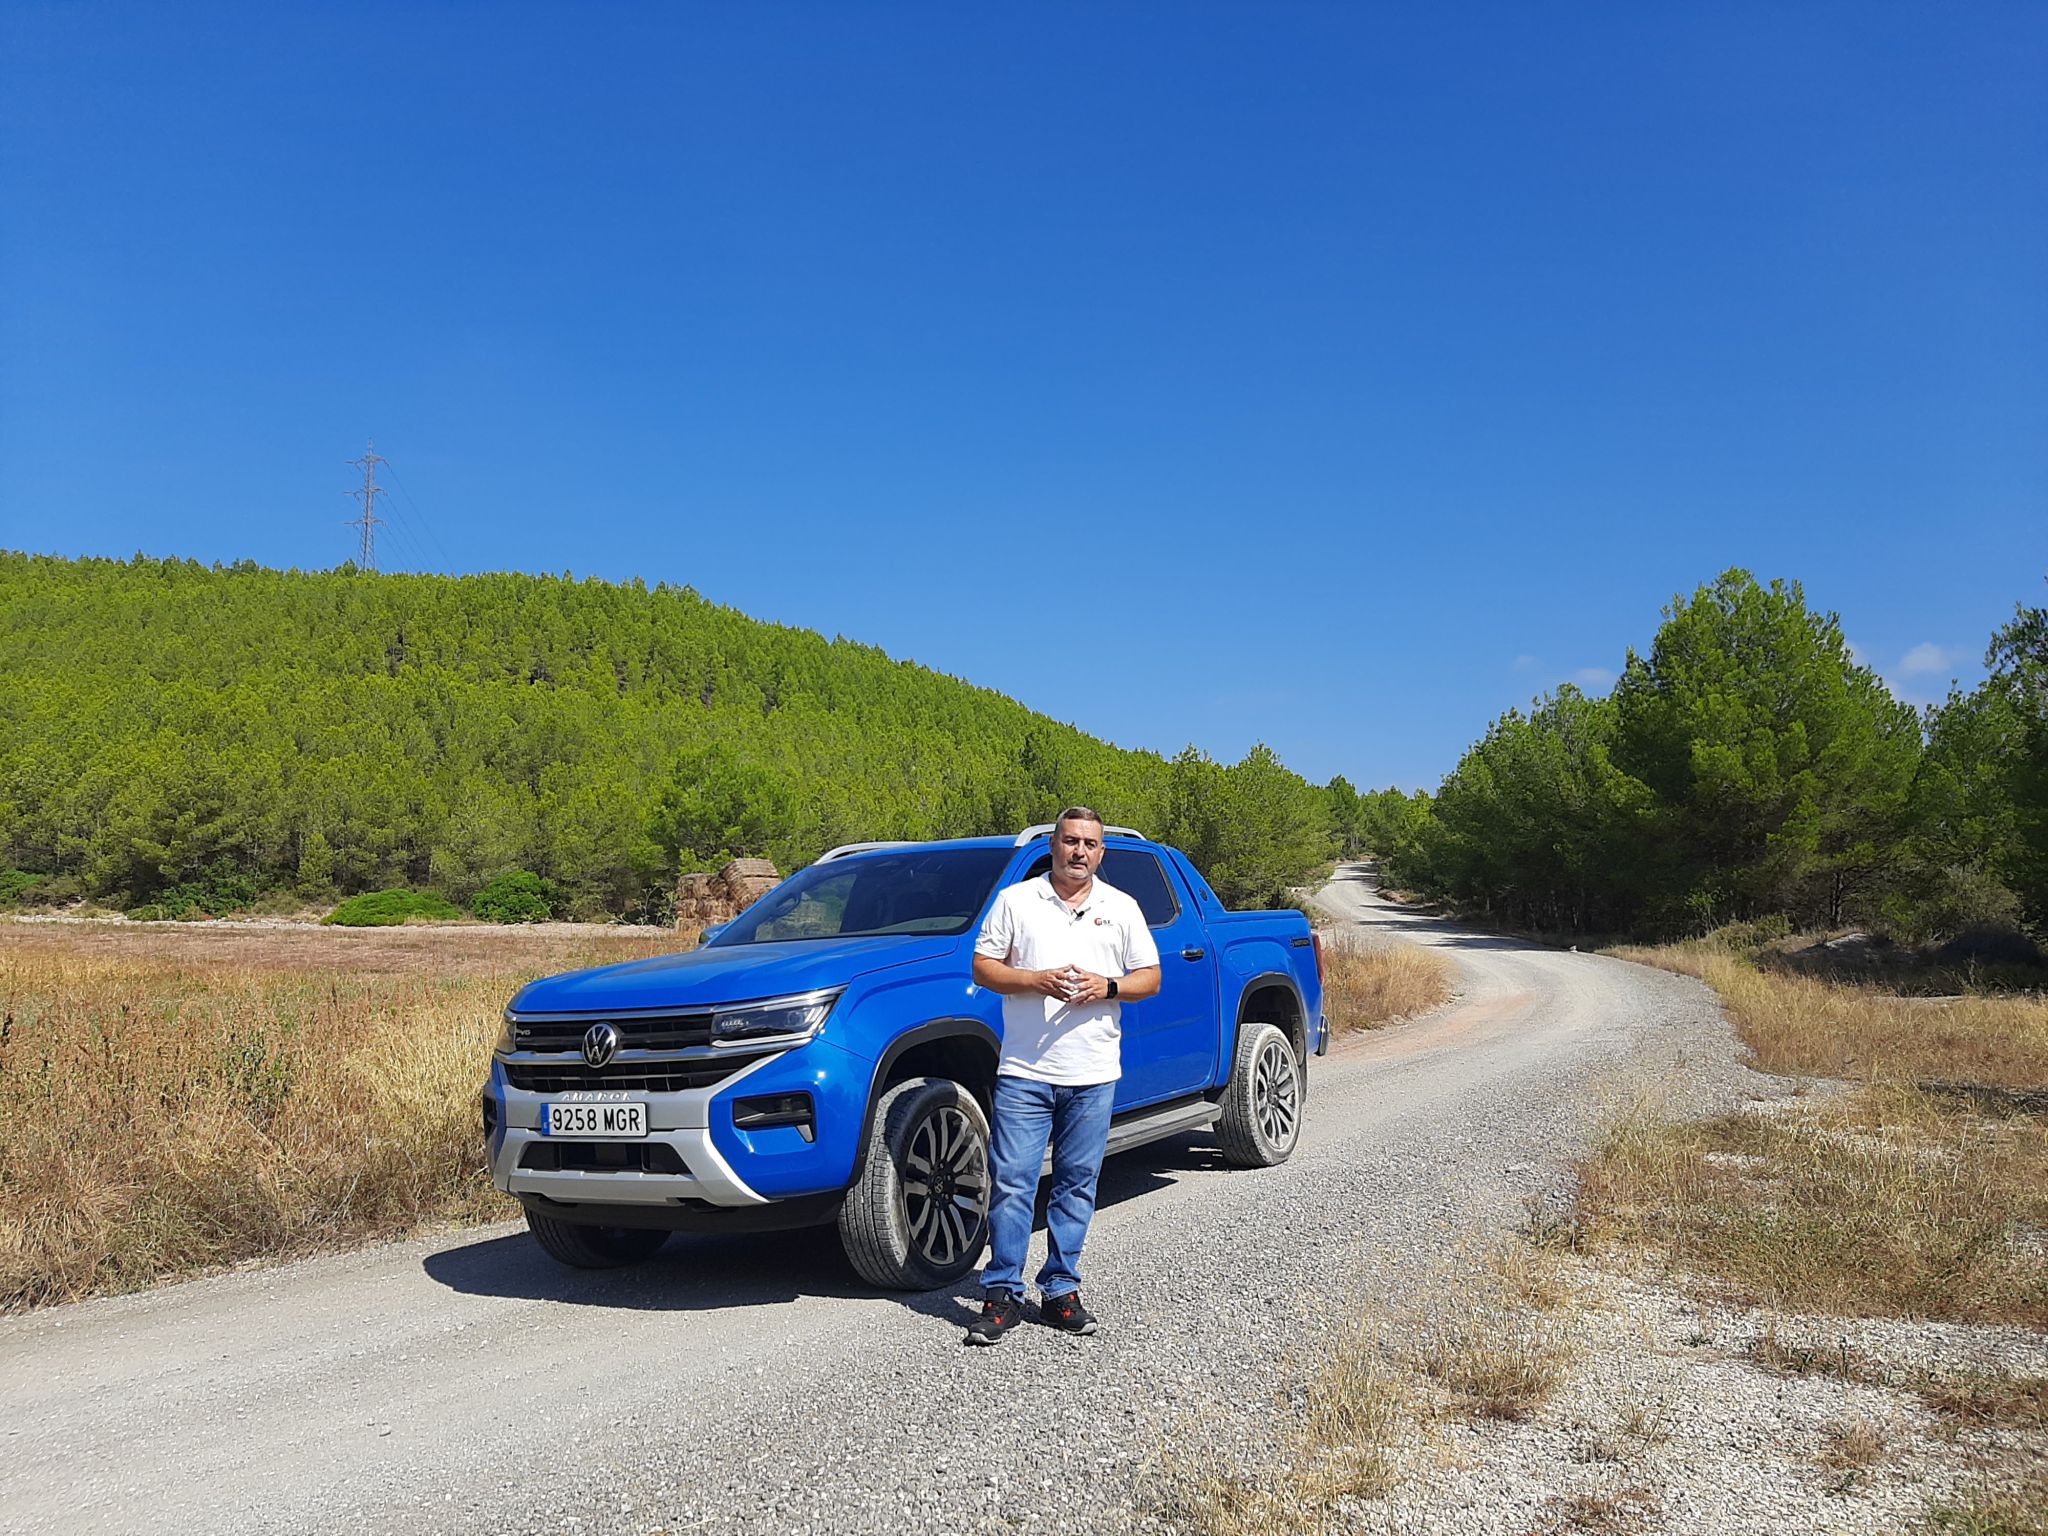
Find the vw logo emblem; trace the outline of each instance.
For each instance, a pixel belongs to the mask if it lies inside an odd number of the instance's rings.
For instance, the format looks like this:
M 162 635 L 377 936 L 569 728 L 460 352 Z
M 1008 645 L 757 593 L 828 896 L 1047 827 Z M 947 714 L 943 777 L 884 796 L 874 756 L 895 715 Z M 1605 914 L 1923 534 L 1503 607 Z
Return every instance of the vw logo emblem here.
M 610 1023 L 598 1023 L 590 1027 L 583 1036 L 582 1051 L 585 1059 L 592 1067 L 603 1067 L 611 1061 L 619 1048 L 620 1038 L 617 1029 Z

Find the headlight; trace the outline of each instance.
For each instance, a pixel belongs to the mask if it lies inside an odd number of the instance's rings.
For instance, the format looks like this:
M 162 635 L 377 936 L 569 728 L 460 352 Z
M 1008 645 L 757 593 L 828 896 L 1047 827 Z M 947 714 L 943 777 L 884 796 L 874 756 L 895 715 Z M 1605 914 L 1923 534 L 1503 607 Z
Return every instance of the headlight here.
M 769 1043 L 799 1043 L 813 1037 L 822 1026 L 844 989 L 835 988 L 715 1010 L 712 1023 L 712 1042 L 714 1046 Z
M 501 1019 L 501 1026 L 494 1048 L 494 1053 L 509 1053 L 515 1049 L 513 1026 L 510 1010 L 507 1009 Z

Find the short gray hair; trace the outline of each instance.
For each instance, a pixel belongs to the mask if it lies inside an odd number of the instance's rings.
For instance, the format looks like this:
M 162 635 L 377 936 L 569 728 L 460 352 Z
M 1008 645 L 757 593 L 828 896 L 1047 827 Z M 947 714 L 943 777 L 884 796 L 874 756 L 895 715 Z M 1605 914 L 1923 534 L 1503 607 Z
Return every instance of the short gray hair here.
M 1103 818 L 1094 810 L 1086 806 L 1076 805 L 1064 809 L 1056 819 L 1054 825 L 1055 831 L 1068 820 L 1078 820 L 1092 822 L 1103 827 Z

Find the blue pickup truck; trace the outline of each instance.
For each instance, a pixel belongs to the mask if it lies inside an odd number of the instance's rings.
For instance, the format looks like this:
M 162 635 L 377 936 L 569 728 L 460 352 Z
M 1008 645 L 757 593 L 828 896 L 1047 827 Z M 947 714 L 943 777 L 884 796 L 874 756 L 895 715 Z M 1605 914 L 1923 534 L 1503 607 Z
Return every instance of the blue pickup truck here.
M 978 1262 L 986 1240 L 988 1125 L 1002 1019 L 1000 997 L 971 983 L 972 944 L 998 889 L 1047 870 L 1050 826 L 1009 837 L 838 847 L 779 885 L 689 953 L 544 978 L 522 989 L 506 1011 L 482 1105 L 493 1183 L 520 1199 L 533 1234 L 554 1258 L 582 1268 L 621 1265 L 651 1256 L 674 1230 L 754 1230 L 834 1222 L 856 1271 L 879 1287 L 923 1289 L 950 1284 Z M 1110 1151 L 1213 1125 L 1223 1156 L 1238 1166 L 1271 1166 L 1290 1155 L 1301 1132 L 1308 1058 L 1325 1050 L 1320 947 L 1300 912 L 1227 912 L 1185 855 L 1124 828 L 1107 828 L 1100 877 L 1135 899 L 1154 932 L 1165 972 L 1160 995 L 1122 1009 L 1123 1058 Z

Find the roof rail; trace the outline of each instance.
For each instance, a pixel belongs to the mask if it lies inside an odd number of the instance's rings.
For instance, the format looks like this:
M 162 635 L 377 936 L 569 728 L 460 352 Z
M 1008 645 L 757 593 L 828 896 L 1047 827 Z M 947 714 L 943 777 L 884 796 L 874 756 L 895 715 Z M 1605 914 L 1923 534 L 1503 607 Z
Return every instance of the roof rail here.
M 1057 823 L 1032 825 L 1020 832 L 1015 838 L 1013 846 L 1020 847 L 1040 837 L 1049 837 L 1056 829 Z M 1144 834 L 1132 828 L 1112 825 L 1104 825 L 1104 835 L 1120 835 L 1145 840 Z
M 815 862 L 821 864 L 848 855 L 877 849 L 904 846 L 909 846 L 908 840 L 888 840 L 854 842 L 835 847 L 820 855 Z

